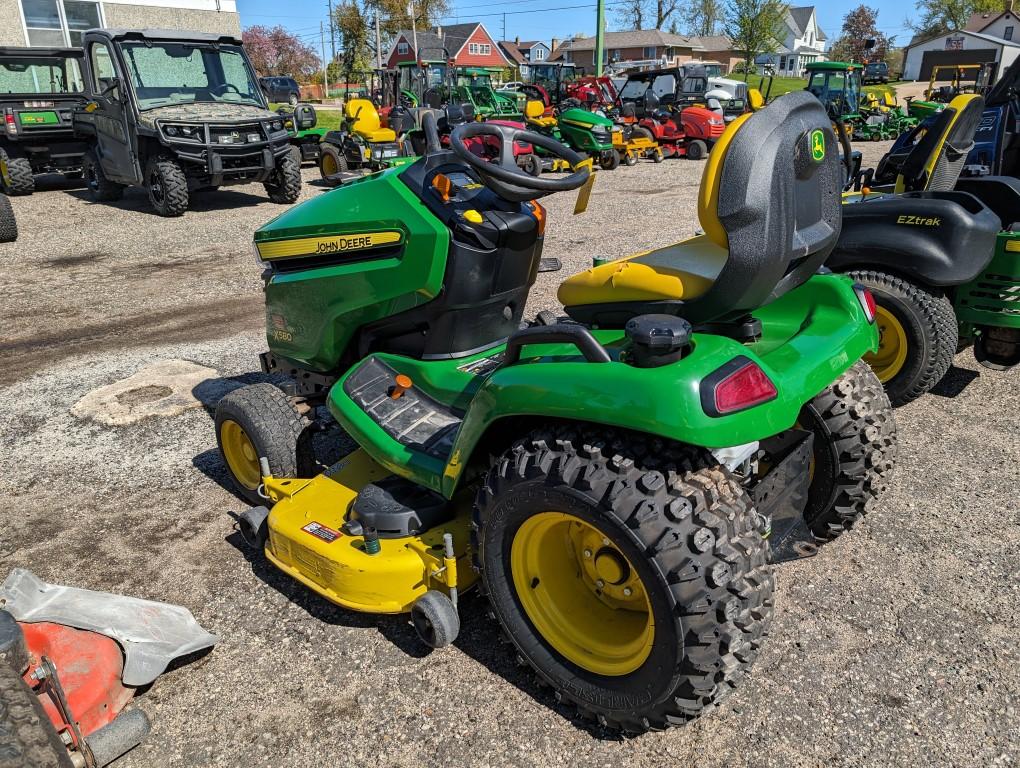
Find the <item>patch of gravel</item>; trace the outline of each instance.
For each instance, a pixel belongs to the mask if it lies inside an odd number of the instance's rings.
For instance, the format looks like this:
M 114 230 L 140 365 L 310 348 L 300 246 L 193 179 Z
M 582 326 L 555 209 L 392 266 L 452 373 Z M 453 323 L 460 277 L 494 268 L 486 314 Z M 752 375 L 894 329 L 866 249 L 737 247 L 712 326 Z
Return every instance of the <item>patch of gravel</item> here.
M 579 721 L 515 662 L 473 597 L 465 598 L 462 635 L 453 648 L 425 655 L 406 619 L 352 614 L 325 602 L 244 550 L 230 516 L 246 506 L 226 488 L 209 412 L 228 389 L 260 378 L 256 355 L 265 348 L 259 268 L 249 254 L 252 230 L 284 209 L 268 202 L 258 185 L 202 195 L 198 209 L 172 221 L 155 217 L 137 190 L 120 205 L 91 205 L 78 190 L 50 182 L 46 191 L 13 200 L 23 235 L 17 244 L 0 246 L 5 273 L 5 325 L 0 342 L 0 441 L 6 453 L 0 484 L 0 577 L 15 565 L 30 568 L 45 580 L 181 603 L 222 640 L 213 652 L 162 677 L 137 702 L 154 721 L 149 740 L 117 764 L 126 768 L 177 766 L 628 766 L 1016 765 L 1020 740 L 1020 560 L 1020 444 L 1017 439 L 1018 375 L 987 372 L 964 351 L 938 391 L 897 411 L 901 448 L 892 490 L 862 525 L 814 557 L 779 569 L 776 622 L 753 674 L 720 709 L 682 728 L 623 741 Z M 561 278 L 589 266 L 594 255 L 618 255 L 671 243 L 697 230 L 696 193 L 704 163 L 675 160 L 600 174 L 588 213 L 574 218 L 572 194 L 550 198 L 545 254 L 563 260 L 561 274 L 540 274 L 528 310 L 556 309 L 555 290 Z M 218 371 L 191 391 L 205 407 L 116 428 L 73 417 L 69 409 L 86 394 L 158 362 L 178 358 Z M 858 145 L 872 165 L 889 143 Z

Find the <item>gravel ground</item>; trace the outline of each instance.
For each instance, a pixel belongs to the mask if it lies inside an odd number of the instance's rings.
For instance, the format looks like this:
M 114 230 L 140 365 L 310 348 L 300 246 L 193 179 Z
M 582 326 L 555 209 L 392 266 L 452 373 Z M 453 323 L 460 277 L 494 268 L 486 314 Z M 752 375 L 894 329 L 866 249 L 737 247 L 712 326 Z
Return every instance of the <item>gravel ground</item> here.
M 340 611 L 244 552 L 230 516 L 245 505 L 226 489 L 209 413 L 224 391 L 257 377 L 257 353 L 265 348 L 259 270 L 250 254 L 251 231 L 283 209 L 268 202 L 259 186 L 200 195 L 195 209 L 176 221 L 155 217 L 137 190 L 118 205 L 89 204 L 82 190 L 49 180 L 41 193 L 14 201 L 22 236 L 17 245 L 3 245 L 5 322 L 0 345 L 0 437 L 8 455 L 0 485 L 0 576 L 15 566 L 29 567 L 45 580 L 184 604 L 221 640 L 212 653 L 169 672 L 137 700 L 155 724 L 148 741 L 117 764 L 127 768 L 174 766 L 614 766 L 1015 765 L 1020 741 L 1020 518 L 1017 374 L 993 374 L 962 353 L 938 392 L 897 411 L 902 449 L 893 487 L 864 523 L 816 557 L 780 568 L 777 614 L 770 639 L 749 680 L 718 710 L 670 732 L 623 740 L 580 722 L 514 662 L 474 599 L 465 600 L 463 632 L 454 647 L 425 656 L 407 622 Z M 600 175 L 588 214 L 572 217 L 572 197 L 551 198 L 546 254 L 563 259 L 563 273 L 540 275 L 530 309 L 554 308 L 559 278 L 588 266 L 594 254 L 618 255 L 688 237 L 697 227 L 695 199 L 703 163 L 676 160 Z M 69 410 L 84 395 L 155 362 L 179 357 L 220 373 L 194 388 L 205 407 L 120 428 L 78 419 Z M 872 164 L 888 144 L 861 145 Z M 322 193 L 309 183 L 306 198 Z

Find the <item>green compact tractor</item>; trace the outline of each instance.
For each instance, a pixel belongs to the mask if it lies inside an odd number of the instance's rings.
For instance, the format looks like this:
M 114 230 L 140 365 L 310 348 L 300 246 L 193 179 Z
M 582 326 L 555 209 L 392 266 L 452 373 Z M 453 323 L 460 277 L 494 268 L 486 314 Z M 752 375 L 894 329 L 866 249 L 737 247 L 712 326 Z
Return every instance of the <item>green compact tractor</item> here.
M 852 137 L 858 125 L 865 121 L 860 113 L 862 92 L 861 77 L 861 65 L 851 63 L 831 61 L 821 61 L 807 64 L 808 80 L 806 90 L 817 98 L 823 105 L 828 113 L 838 124 L 842 124 Z
M 472 105 L 475 115 L 482 119 L 499 118 L 520 118 L 523 113 L 524 94 L 495 91 L 492 86 L 490 73 L 485 68 L 463 67 L 456 69 L 454 86 L 452 92 L 455 103 Z
M 924 131 L 918 131 L 910 151 L 884 158 L 884 174 L 895 173 L 895 186 L 869 187 L 847 196 L 842 234 L 826 266 L 848 274 L 871 291 L 876 301 L 881 346 L 866 357 L 896 405 L 906 403 L 932 389 L 945 375 L 959 349 L 973 342 L 977 362 L 1000 371 L 1020 363 L 1020 212 L 1020 181 L 1011 176 L 960 178 L 983 114 L 983 99 L 976 95 L 960 95 L 944 108 Z
M 262 366 L 292 383 L 248 385 L 225 396 L 215 410 L 220 449 L 241 494 L 257 505 L 240 516 L 240 530 L 271 563 L 328 600 L 355 611 L 410 615 L 423 641 L 436 648 L 455 639 L 465 590 L 479 585 L 516 653 L 566 700 L 607 727 L 635 733 L 682 723 L 723 697 L 743 676 L 759 652 L 773 615 L 772 559 L 809 554 L 817 540 L 835 537 L 871 508 L 887 481 L 895 453 L 895 427 L 887 397 L 861 356 L 878 345 L 870 295 L 845 276 L 818 273 L 840 230 L 839 159 L 829 120 L 814 98 L 795 92 L 734 123 L 715 148 L 702 180 L 699 215 L 705 235 L 575 274 L 559 288 L 567 318 L 547 312 L 527 323 L 522 316 L 539 265 L 547 216 L 538 199 L 555 192 L 591 188 L 586 159 L 546 136 L 503 125 L 471 122 L 452 131 L 450 151 L 442 149 L 432 116 L 424 118 L 428 147 L 422 159 L 319 196 L 257 231 L 254 242 L 264 264 L 269 346 Z M 310 405 L 323 403 L 360 448 L 314 477 L 308 447 Z M 532 177 L 517 166 L 510 148 L 515 141 L 539 146 L 577 169 L 562 178 Z M 491 163 L 473 153 L 468 143 L 480 137 L 502 142 L 501 162 Z

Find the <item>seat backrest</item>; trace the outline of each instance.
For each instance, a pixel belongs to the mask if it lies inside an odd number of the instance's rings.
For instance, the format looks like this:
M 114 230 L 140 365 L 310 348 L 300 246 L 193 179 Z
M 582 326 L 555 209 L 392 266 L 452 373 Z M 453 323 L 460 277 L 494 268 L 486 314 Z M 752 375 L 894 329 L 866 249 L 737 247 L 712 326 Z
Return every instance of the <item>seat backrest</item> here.
M 837 140 L 822 104 L 807 91 L 795 91 L 780 97 L 760 111 L 743 115 L 732 122 L 712 149 L 699 192 L 699 220 L 708 238 L 728 251 L 728 257 L 712 287 L 700 297 L 685 301 L 684 316 L 695 322 L 745 314 L 805 282 L 822 265 L 835 244 L 840 231 L 842 177 Z
M 528 100 L 526 103 L 525 114 L 528 119 L 534 119 L 542 117 L 545 112 L 545 106 L 543 102 L 538 100 Z
M 370 100 L 361 98 L 349 99 L 345 106 L 345 116 L 351 123 L 351 130 L 358 132 L 372 132 L 380 129 L 381 124 L 379 115 L 374 105 Z
M 984 99 L 978 95 L 968 94 L 958 96 L 936 116 L 901 165 L 895 188 L 896 193 L 923 191 L 948 191 L 954 188 L 961 174 L 968 155 L 975 144 L 974 138 L 984 110 Z

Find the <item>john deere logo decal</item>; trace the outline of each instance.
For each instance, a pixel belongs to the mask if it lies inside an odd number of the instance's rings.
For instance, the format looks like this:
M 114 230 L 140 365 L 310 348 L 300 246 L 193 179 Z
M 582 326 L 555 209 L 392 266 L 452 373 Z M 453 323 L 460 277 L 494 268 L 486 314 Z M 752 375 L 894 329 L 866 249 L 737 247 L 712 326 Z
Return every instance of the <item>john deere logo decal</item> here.
M 826 151 L 824 135 L 822 130 L 816 129 L 810 134 L 811 154 L 813 160 L 820 163 L 824 160 Z
M 300 256 L 337 254 L 399 244 L 402 240 L 402 235 L 398 230 L 346 235 L 338 235 L 256 243 L 261 259 L 268 260 Z

